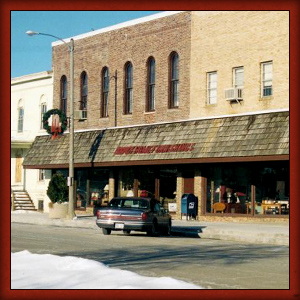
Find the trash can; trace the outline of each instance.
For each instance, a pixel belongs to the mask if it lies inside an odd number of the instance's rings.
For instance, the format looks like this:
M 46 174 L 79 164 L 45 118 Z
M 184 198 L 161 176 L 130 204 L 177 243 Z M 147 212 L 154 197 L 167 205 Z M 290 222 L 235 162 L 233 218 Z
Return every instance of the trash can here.
M 181 200 L 181 219 L 183 214 L 186 215 L 186 219 L 195 218 L 195 219 L 197 218 L 198 208 L 198 198 L 193 194 L 183 194 Z

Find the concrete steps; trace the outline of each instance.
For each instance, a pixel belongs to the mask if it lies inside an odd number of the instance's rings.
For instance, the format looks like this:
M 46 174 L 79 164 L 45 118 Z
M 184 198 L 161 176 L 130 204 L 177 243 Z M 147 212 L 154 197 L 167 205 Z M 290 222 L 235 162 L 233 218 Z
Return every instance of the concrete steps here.
M 35 211 L 37 210 L 34 205 L 30 197 L 26 191 L 14 191 L 13 194 L 13 206 L 14 210 L 22 210 L 31 211 Z

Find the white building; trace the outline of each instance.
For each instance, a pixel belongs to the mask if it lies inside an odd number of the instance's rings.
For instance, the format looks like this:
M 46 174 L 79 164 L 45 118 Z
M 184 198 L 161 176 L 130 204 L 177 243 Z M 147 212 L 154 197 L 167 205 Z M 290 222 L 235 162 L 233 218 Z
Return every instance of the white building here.
M 42 119 L 43 113 L 52 108 L 53 94 L 53 71 L 45 71 L 39 73 L 31 74 L 11 79 L 11 191 L 26 191 L 29 195 L 36 209 L 47 211 L 49 201 L 46 192 L 51 175 L 51 171 L 32 169 L 25 170 L 22 165 L 24 157 L 37 135 L 42 135 L 47 133 L 42 126 Z

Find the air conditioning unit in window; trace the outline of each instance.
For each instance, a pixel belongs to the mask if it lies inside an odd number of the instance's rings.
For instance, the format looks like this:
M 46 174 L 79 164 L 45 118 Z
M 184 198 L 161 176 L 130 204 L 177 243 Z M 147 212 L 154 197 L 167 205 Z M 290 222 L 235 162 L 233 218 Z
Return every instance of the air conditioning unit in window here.
M 225 90 L 225 100 L 230 101 L 235 101 L 239 102 L 239 101 L 243 100 L 243 88 L 230 88 Z
M 83 120 L 87 119 L 87 111 L 85 110 L 76 110 L 74 113 L 74 119 L 77 120 Z

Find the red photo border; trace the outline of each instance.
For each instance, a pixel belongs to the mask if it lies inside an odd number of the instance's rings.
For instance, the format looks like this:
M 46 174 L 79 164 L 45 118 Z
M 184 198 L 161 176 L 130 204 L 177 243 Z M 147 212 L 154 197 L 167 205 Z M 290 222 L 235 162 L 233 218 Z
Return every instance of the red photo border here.
M 154 0 L 149 3 L 140 1 L 125 1 L 117 0 L 109 2 L 100 0 L 78 1 L 71 0 L 51 1 L 46 2 L 34 0 L 23 1 L 17 0 L 11 1 L 5 0 L 0 3 L 1 11 L 0 19 L 1 25 L 1 62 L 2 72 L 0 73 L 2 90 L 2 103 L 1 125 L 2 131 L 1 156 L 1 191 L 4 191 L 1 206 L 1 284 L 0 295 L 1 299 L 69 299 L 165 299 L 239 299 L 243 298 L 268 299 L 290 299 L 299 297 L 299 227 L 299 219 L 297 208 L 297 193 L 299 181 L 299 135 L 298 131 L 299 125 L 299 100 L 295 98 L 299 95 L 298 83 L 299 79 L 299 18 L 299 1 L 295 0 L 275 1 L 258 1 L 254 0 L 248 1 L 237 1 L 231 0 L 223 1 L 217 0 L 188 1 L 178 0 L 180 1 Z M 9 111 L 10 99 L 9 77 L 10 71 L 10 10 L 27 10 L 32 7 L 36 10 L 290 10 L 290 16 L 290 137 L 290 196 L 291 200 L 290 225 L 290 290 L 148 290 L 50 290 L 10 290 L 10 204 L 9 200 L 10 182 L 10 164 L 8 164 L 10 151 L 9 142 L 9 134 L 6 128 L 10 121 Z

